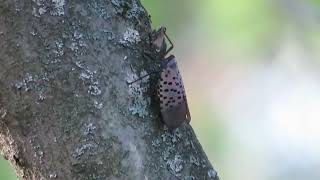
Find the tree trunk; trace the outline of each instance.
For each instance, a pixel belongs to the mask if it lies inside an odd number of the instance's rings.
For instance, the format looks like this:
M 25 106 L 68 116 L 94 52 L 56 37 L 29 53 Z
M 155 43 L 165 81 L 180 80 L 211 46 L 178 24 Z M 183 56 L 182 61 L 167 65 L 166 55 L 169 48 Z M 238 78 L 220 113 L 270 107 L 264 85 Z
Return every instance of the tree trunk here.
M 173 132 L 164 129 L 160 120 L 158 107 L 154 93 L 155 79 L 150 78 L 129 87 L 126 83 L 145 72 L 146 62 L 141 55 L 141 50 L 147 48 L 144 42 L 151 30 L 150 21 L 147 13 L 138 0 L 28 0 L 1 0 L 0 9 L 0 148 L 5 158 L 11 161 L 20 179 L 78 179 L 131 179 L 135 180 L 184 179 L 219 179 L 203 151 L 190 125 L 184 125 Z

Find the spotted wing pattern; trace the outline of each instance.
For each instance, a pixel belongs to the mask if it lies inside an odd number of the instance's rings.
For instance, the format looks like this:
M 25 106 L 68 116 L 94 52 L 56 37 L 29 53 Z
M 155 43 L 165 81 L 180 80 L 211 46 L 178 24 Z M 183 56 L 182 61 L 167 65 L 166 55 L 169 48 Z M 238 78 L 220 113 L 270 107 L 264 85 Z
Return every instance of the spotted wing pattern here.
M 158 91 L 160 102 L 160 107 L 162 111 L 164 111 L 175 106 L 184 102 L 185 93 L 184 88 L 179 71 L 177 69 L 173 69 L 169 67 L 163 70 L 160 77 L 160 81 Z
M 182 78 L 178 69 L 176 60 L 173 57 L 168 63 L 160 74 L 160 78 L 158 90 L 158 94 L 160 101 L 160 107 L 162 116 L 164 121 L 170 129 L 176 128 L 185 121 L 190 122 L 190 115 L 188 107 L 183 83 Z

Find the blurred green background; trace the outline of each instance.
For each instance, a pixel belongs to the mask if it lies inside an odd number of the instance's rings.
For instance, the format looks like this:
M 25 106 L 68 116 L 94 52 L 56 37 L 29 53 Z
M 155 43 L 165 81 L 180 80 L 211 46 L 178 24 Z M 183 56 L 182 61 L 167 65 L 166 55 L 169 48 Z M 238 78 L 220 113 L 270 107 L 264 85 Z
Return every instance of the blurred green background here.
M 154 28 L 166 25 L 168 33 L 175 45 L 174 53 L 178 59 L 179 64 L 185 83 L 192 116 L 192 125 L 209 158 L 223 180 L 293 180 L 297 179 L 320 180 L 320 110 L 320 81 L 319 76 L 320 38 L 320 0 L 175 0 L 141 0 L 152 18 Z M 7 162 L 0 158 L 0 180 L 7 180 L 16 179 Z
M 11 167 L 8 161 L 7 161 L 1 157 L 0 160 L 0 180 L 15 180 L 17 179 L 14 171 Z

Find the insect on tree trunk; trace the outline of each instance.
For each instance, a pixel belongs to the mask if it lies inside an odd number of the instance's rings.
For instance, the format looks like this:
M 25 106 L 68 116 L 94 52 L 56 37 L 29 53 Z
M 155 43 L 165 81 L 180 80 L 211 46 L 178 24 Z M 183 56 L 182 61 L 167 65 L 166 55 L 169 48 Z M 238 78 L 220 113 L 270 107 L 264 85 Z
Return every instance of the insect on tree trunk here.
M 0 6 L 0 149 L 6 159 L 10 160 L 19 178 L 36 180 L 43 179 L 141 179 L 147 180 L 170 179 L 218 179 L 217 173 L 212 167 L 195 136 L 191 127 L 187 123 L 173 132 L 164 129 L 159 119 L 159 106 L 155 101 L 152 77 L 130 86 L 126 83 L 144 74 L 146 60 L 142 58 L 141 51 L 147 47 L 144 41 L 151 31 L 150 21 L 147 13 L 138 0 L 77 0 L 34 0 L 30 1 L 14 0 L 2 0 Z

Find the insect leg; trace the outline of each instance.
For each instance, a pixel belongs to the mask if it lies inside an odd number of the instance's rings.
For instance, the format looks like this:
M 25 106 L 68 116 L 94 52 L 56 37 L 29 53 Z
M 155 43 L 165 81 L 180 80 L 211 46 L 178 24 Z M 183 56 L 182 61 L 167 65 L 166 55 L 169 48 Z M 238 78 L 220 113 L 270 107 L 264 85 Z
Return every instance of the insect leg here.
M 131 82 L 127 82 L 128 85 L 130 85 L 136 82 L 141 80 L 146 77 L 152 74 L 158 73 L 161 71 L 154 71 L 152 72 L 151 72 L 147 74 L 142 76 L 135 80 Z
M 147 74 L 142 76 L 137 79 L 132 81 L 133 82 L 127 82 L 128 85 L 130 85 L 138 81 L 139 81 L 148 76 L 155 73 L 159 73 L 159 71 L 154 70 L 150 70 L 152 71 L 148 73 Z M 149 54 L 147 52 L 143 52 L 142 55 L 143 58 L 153 61 L 156 59 L 154 58 Z
M 174 48 L 174 46 L 172 42 L 166 33 L 165 31 L 164 33 L 165 37 L 166 37 L 170 44 L 170 46 L 168 50 L 166 51 L 165 56 Z
M 144 51 L 142 54 L 142 56 L 143 58 L 148 60 L 152 62 L 150 63 L 148 63 L 147 66 L 147 72 L 151 72 L 156 71 L 156 68 L 159 68 L 158 64 L 162 64 L 162 61 L 164 60 L 155 57 L 150 54 L 153 54 L 149 51 Z M 151 66 L 153 67 L 148 66 L 151 64 L 155 64 L 157 66 Z
M 153 61 L 157 60 L 149 54 L 151 54 L 151 52 L 149 51 L 145 51 L 142 53 L 142 57 L 149 60 Z

